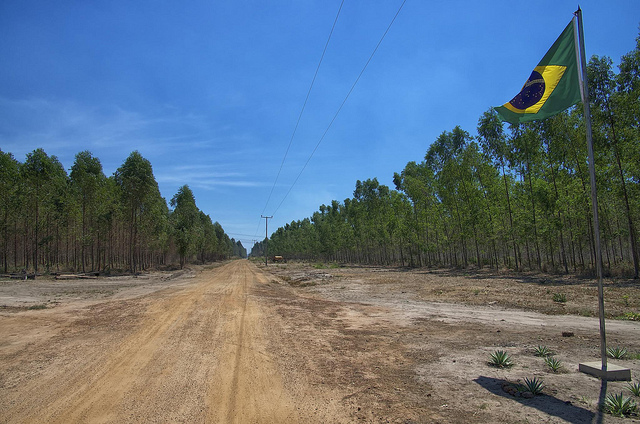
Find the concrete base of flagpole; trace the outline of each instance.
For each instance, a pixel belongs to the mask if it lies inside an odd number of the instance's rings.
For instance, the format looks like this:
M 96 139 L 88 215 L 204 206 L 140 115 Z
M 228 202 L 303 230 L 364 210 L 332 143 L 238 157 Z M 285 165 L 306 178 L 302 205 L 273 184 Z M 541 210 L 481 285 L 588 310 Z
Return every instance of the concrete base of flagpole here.
M 607 364 L 607 369 L 602 371 L 602 364 L 599 360 L 598 362 L 588 362 L 579 364 L 579 371 L 607 381 L 631 381 L 631 373 L 630 369 L 621 367 L 610 363 Z

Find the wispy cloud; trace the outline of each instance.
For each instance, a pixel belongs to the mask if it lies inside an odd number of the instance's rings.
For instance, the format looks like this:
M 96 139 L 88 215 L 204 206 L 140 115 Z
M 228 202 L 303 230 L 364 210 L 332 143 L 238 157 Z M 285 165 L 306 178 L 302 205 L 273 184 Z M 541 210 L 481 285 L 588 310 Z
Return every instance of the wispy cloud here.
M 0 113 L 4 118 L 0 123 L 0 139 L 4 148 L 22 153 L 23 148 L 34 145 L 60 149 L 83 145 L 90 149 L 130 147 L 141 148 L 151 146 L 155 149 L 169 149 L 177 146 L 183 147 L 187 144 L 192 149 L 212 146 L 223 141 L 222 131 L 211 127 L 204 117 L 189 113 L 180 115 L 174 110 L 165 107 L 166 114 L 146 116 L 139 112 L 125 109 L 116 105 L 89 107 L 70 101 L 59 101 L 39 98 L 27 99 L 11 99 L 0 97 Z
M 247 175 L 240 172 L 232 171 L 212 170 L 212 168 L 224 168 L 223 166 L 208 164 L 191 164 L 175 166 L 156 174 L 156 180 L 160 183 L 181 185 L 186 184 L 192 187 L 210 190 L 221 187 L 256 187 L 265 186 L 266 182 L 252 181 Z
M 257 187 L 266 186 L 266 184 L 262 182 L 250 181 L 244 181 L 218 180 L 213 179 L 211 180 L 201 181 L 197 181 L 193 182 L 194 187 L 210 190 L 220 187 L 233 187 L 240 188 Z
M 172 169 L 173 172 L 179 172 L 183 173 L 196 172 L 201 175 L 206 172 L 209 176 L 216 177 L 225 177 L 240 176 L 244 174 L 237 172 L 212 171 L 212 168 L 220 167 L 219 165 L 205 164 L 189 164 L 187 165 L 183 165 L 173 166 Z
M 75 154 L 84 149 L 90 150 L 102 160 L 108 173 L 116 168 L 129 151 L 139 150 L 152 159 L 156 179 L 161 186 L 174 187 L 187 184 L 193 188 L 212 190 L 226 187 L 235 188 L 261 187 L 268 184 L 238 170 L 245 164 L 250 152 L 246 147 L 252 138 L 249 134 L 243 133 L 230 134 L 230 129 L 223 127 L 213 128 L 204 116 L 188 113 L 181 114 L 174 108 L 164 106 L 159 114 L 147 116 L 115 105 L 107 106 L 85 107 L 75 102 L 50 100 L 41 98 L 25 99 L 11 99 L 0 97 L 0 115 L 6 119 L 0 120 L 0 145 L 3 150 L 13 153 L 18 159 L 38 147 L 43 147 L 48 153 L 58 155 L 66 166 L 70 167 Z M 224 143 L 227 149 L 217 148 Z M 237 149 L 227 148 L 235 145 Z

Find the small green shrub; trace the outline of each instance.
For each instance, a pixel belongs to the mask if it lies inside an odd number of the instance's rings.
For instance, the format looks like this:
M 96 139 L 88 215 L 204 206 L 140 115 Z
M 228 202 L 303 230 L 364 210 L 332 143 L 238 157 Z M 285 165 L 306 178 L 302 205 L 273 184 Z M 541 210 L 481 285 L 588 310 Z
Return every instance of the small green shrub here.
M 28 306 L 28 310 L 38 310 L 47 309 L 47 305 L 45 304 L 36 304 L 38 305 L 33 305 L 29 307 Z
M 628 383 L 628 389 L 634 396 L 639 397 L 640 397 L 640 381 L 633 383 Z
M 505 368 L 513 366 L 513 363 L 511 358 L 506 351 L 497 350 L 491 354 L 489 360 L 489 364 L 496 367 Z
M 554 293 L 553 296 L 553 301 L 559 303 L 566 303 L 567 300 L 566 295 L 567 294 L 561 293 Z
M 557 373 L 562 367 L 562 362 L 553 357 L 546 357 L 545 360 L 546 365 L 555 373 Z
M 624 397 L 622 393 L 618 395 L 612 394 L 607 394 L 604 403 L 603 408 L 605 412 L 615 416 L 622 417 L 628 416 L 636 412 L 637 406 L 630 398 Z
M 616 347 L 608 347 L 607 349 L 607 353 L 611 358 L 618 359 L 624 359 L 627 355 L 627 350 L 626 348 Z
M 539 345 L 535 348 L 534 347 L 534 352 L 535 356 L 542 357 L 546 357 L 554 355 L 554 352 L 550 350 L 547 346 L 543 346 Z
M 628 312 L 623 315 L 618 317 L 618 319 L 636 321 L 640 321 L 640 313 Z
M 543 380 L 539 379 L 536 376 L 532 379 L 525 378 L 524 381 L 523 388 L 527 391 L 535 395 L 541 394 L 544 388 Z

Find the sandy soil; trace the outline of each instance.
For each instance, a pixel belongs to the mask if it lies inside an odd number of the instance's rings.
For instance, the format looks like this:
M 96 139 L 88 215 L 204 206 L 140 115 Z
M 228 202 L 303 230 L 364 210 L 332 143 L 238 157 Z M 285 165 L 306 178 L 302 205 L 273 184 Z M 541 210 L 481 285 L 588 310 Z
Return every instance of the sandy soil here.
M 577 372 L 577 363 L 599 359 L 598 321 L 592 317 L 596 302 L 593 281 L 535 275 L 516 277 L 488 272 L 449 272 L 379 268 L 316 269 L 304 264 L 255 265 L 247 261 L 235 261 L 221 266 L 170 273 L 76 281 L 0 281 L 0 422 L 197 422 L 333 423 L 366 422 L 426 423 L 545 422 L 639 422 L 638 418 L 622 419 L 600 414 L 596 405 L 604 390 L 599 380 Z M 612 316 L 639 311 L 640 291 L 636 282 L 607 282 L 607 308 Z M 609 344 L 625 346 L 637 358 L 640 351 L 640 322 L 608 319 L 607 330 Z M 528 399 L 507 394 L 501 386 L 534 376 L 545 380 L 544 395 Z M 539 344 L 553 349 L 564 366 L 561 373 L 552 373 L 532 349 Z M 488 355 L 496 349 L 506 349 L 516 362 L 509 370 L 487 366 Z M 640 375 L 640 359 L 629 359 L 613 362 L 631 368 L 635 381 Z M 626 392 L 624 382 L 608 382 L 608 392 Z M 566 293 L 567 303 L 559 304 L 551 299 L 554 293 Z M 563 337 L 562 332 L 572 332 L 574 337 Z

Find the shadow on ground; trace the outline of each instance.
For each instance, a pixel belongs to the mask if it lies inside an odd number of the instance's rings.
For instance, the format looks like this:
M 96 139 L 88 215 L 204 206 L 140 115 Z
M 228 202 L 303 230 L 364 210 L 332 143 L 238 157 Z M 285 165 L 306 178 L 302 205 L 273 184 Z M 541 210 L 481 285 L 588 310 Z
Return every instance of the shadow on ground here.
M 502 388 L 503 383 L 510 383 L 508 381 L 485 376 L 481 376 L 473 381 L 482 387 L 492 393 L 499 396 L 513 400 L 528 407 L 537 409 L 542 412 L 550 416 L 554 416 L 562 419 L 570 423 L 580 424 L 592 422 L 597 415 L 593 412 L 570 403 L 566 403 L 554 396 L 548 395 L 537 396 L 531 399 L 515 397 L 503 391 Z

